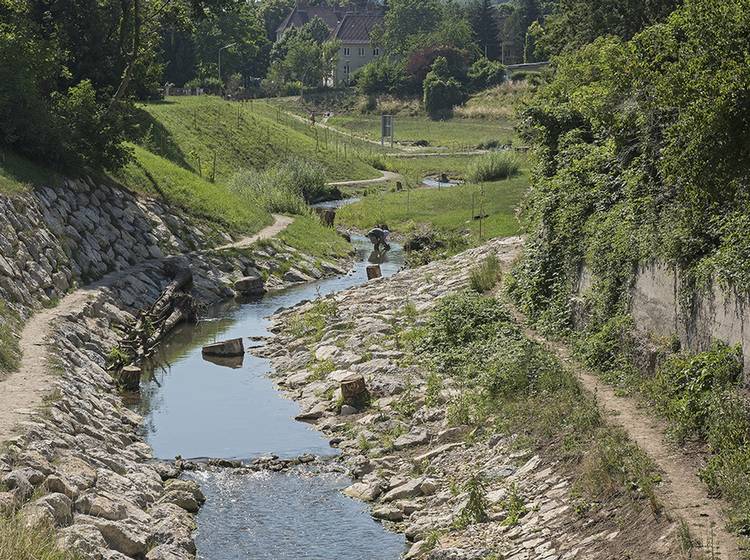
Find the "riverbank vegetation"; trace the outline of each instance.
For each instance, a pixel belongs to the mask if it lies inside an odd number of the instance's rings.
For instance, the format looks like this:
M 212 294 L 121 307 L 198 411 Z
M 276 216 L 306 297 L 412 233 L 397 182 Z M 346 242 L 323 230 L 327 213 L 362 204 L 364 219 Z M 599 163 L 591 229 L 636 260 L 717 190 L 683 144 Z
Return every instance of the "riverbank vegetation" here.
M 747 405 L 741 391 L 741 369 L 734 350 L 720 347 L 695 355 L 680 350 L 677 340 L 660 344 L 660 365 L 653 380 L 644 380 L 638 367 L 638 340 L 628 313 L 632 287 L 640 263 L 660 261 L 678 270 L 681 312 L 688 317 L 699 299 L 717 286 L 745 297 L 750 275 L 746 237 L 749 214 L 746 187 L 749 179 L 747 97 L 750 74 L 746 65 L 750 19 L 745 1 L 735 0 L 719 4 L 705 0 L 688 0 L 665 20 L 644 29 L 621 27 L 620 37 L 602 37 L 558 59 L 553 80 L 532 96 L 524 113 L 526 139 L 533 145 L 538 161 L 525 215 L 529 236 L 524 258 L 513 274 L 509 293 L 536 326 L 544 331 L 573 340 L 583 361 L 623 388 L 641 395 L 672 423 L 678 440 L 699 445 L 708 455 L 702 474 L 712 494 L 723 496 L 733 507 L 730 517 L 735 531 L 748 532 L 749 491 L 743 482 L 750 474 L 747 446 L 750 428 L 745 421 Z M 584 267 L 593 280 L 583 294 L 575 293 Z M 665 1 L 656 10 L 669 11 L 671 4 Z
M 0 514 L 0 558 L 11 560 L 78 560 L 78 556 L 70 552 L 57 549 L 55 530 L 51 527 L 42 525 L 30 530 L 25 524 L 22 518 L 17 515 Z
M 575 478 L 574 490 L 580 515 L 592 516 L 606 504 L 622 500 L 657 514 L 660 508 L 655 489 L 660 479 L 654 464 L 621 430 L 608 425 L 598 410 L 594 397 L 582 390 L 572 374 L 543 346 L 527 338 L 502 303 L 493 297 L 468 291 L 442 299 L 423 325 L 401 336 L 414 358 L 429 368 L 439 386 L 448 381 L 457 389 L 447 406 L 450 425 L 470 425 L 486 438 L 496 434 L 515 434 L 517 447 L 531 446 L 537 452 L 561 461 L 560 467 L 569 470 Z

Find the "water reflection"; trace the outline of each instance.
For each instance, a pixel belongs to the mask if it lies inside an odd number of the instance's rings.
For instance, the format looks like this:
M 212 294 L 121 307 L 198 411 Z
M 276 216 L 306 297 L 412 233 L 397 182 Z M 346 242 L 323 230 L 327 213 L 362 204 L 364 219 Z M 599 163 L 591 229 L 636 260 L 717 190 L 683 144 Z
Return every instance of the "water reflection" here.
M 204 360 L 201 351 L 202 346 L 220 340 L 268 335 L 266 318 L 281 307 L 289 307 L 305 300 L 339 291 L 366 282 L 366 268 L 372 247 L 369 241 L 359 235 L 352 239 L 357 253 L 355 270 L 349 274 L 289 289 L 246 304 L 231 302 L 211 310 L 209 319 L 197 325 L 186 325 L 179 328 L 162 346 L 156 360 L 159 365 L 142 384 L 140 402 L 134 406 L 145 418 L 143 428 L 145 437 L 158 458 L 197 457 L 247 458 L 274 452 L 283 457 L 295 456 L 302 453 L 331 454 L 335 452 L 320 434 L 306 425 L 292 420 L 300 412 L 297 404 L 281 397 L 268 377 L 269 361 L 247 354 L 242 363 Z M 403 266 L 403 255 L 400 247 L 393 243 L 391 251 L 380 257 L 383 277 L 393 274 Z

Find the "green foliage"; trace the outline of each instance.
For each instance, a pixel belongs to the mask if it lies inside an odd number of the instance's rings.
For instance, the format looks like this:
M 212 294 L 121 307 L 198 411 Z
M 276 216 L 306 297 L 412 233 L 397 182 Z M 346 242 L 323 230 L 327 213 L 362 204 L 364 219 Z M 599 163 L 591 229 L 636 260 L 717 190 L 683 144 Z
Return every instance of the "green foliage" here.
M 5 302 L 0 301 L 0 380 L 3 373 L 15 370 L 19 366 L 21 355 L 18 340 L 16 333 L 21 327 L 20 317 L 14 311 L 9 308 Z
M 486 293 L 493 289 L 497 284 L 500 279 L 501 271 L 500 264 L 495 254 L 491 254 L 484 259 L 480 264 L 472 268 L 470 275 L 470 287 L 475 291 L 479 293 Z
M 508 488 L 508 494 L 501 504 L 506 513 L 506 517 L 503 521 L 503 525 L 512 527 L 518 524 L 520 520 L 528 511 L 524 500 L 516 483 L 511 483 Z
M 477 91 L 502 84 L 506 79 L 506 69 L 504 65 L 496 61 L 491 60 L 488 58 L 482 57 L 473 63 L 469 69 L 468 76 L 472 89 Z
M 372 95 L 385 93 L 396 95 L 405 93 L 409 87 L 405 63 L 401 61 L 392 60 L 386 57 L 381 57 L 361 68 L 356 75 L 356 84 L 359 91 L 365 95 Z
M 0 514 L 0 558 L 18 560 L 78 560 L 78 556 L 70 552 L 61 550 L 56 546 L 56 535 L 53 527 L 43 526 L 30 528 L 24 522 L 20 515 L 9 516 Z
M 426 111 L 431 118 L 436 119 L 443 117 L 450 116 L 454 107 L 464 102 L 466 96 L 461 83 L 447 73 L 447 59 L 438 56 L 433 65 L 433 69 L 426 76 L 423 86 L 423 101 Z
M 467 172 L 467 179 L 473 183 L 487 182 L 497 180 L 503 180 L 511 178 L 519 174 L 521 165 L 520 159 L 514 152 L 508 151 L 492 152 L 475 158 L 470 165 Z
M 467 493 L 467 501 L 461 511 L 457 520 L 457 526 L 464 527 L 476 523 L 484 523 L 488 518 L 487 510 L 489 505 L 487 501 L 485 485 L 480 473 L 474 473 L 468 477 L 463 486 L 463 490 Z
M 716 413 L 711 411 L 716 407 L 713 401 L 723 390 L 737 385 L 742 377 L 742 365 L 740 349 L 716 343 L 711 350 L 692 356 L 677 355 L 669 359 L 658 371 L 654 379 L 647 383 L 647 392 L 657 404 L 662 412 L 675 426 L 677 436 L 682 440 L 688 437 L 706 438 L 709 430 L 709 420 L 715 419 Z M 720 443 L 721 438 L 714 434 L 715 443 Z
M 629 291 L 639 262 L 659 259 L 677 266 L 683 283 L 684 304 L 689 307 L 691 295 L 717 281 L 744 290 L 750 278 L 744 231 L 747 224 L 748 206 L 745 188 L 750 169 L 746 155 L 750 125 L 740 116 L 750 81 L 747 65 L 748 47 L 743 38 L 750 27 L 750 16 L 743 1 L 735 0 L 719 4 L 705 0 L 689 0 L 663 23 L 646 29 L 627 42 L 617 38 L 602 38 L 558 60 L 554 81 L 537 92 L 525 113 L 526 137 L 535 145 L 539 163 L 526 214 L 530 231 L 526 258 L 517 272 L 514 295 L 533 321 L 565 327 L 572 325 L 569 298 L 584 264 L 588 266 L 595 280 L 585 301 L 595 324 L 625 310 Z
M 647 2 L 639 0 L 559 0 L 551 4 L 555 10 L 546 20 L 544 25 L 537 32 L 541 50 L 554 54 L 571 51 L 593 41 L 599 36 L 613 35 L 626 39 L 630 39 L 643 29 L 666 18 L 672 11 L 680 5 L 681 0 L 654 0 Z
M 230 189 L 249 202 L 251 201 L 270 212 L 304 215 L 310 213 L 306 203 L 312 203 L 330 196 L 330 189 L 325 184 L 325 170 L 320 164 L 298 158 L 290 159 L 264 171 L 243 170 L 237 173 L 230 181 Z

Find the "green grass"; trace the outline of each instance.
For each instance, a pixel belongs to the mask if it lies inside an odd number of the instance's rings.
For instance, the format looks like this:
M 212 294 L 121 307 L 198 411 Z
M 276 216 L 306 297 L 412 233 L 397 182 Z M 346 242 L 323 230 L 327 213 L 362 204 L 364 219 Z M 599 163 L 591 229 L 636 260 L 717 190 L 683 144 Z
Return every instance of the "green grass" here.
M 303 125 L 280 118 L 276 110 L 262 102 L 245 103 L 229 102 L 213 96 L 194 97 L 175 97 L 163 102 L 142 104 L 139 119 L 142 145 L 182 167 L 208 178 L 214 178 L 214 154 L 216 154 L 215 182 L 226 182 L 241 168 L 263 169 L 292 155 L 320 161 L 326 168 L 329 180 L 364 179 L 379 176 L 376 171 L 350 154 L 346 157 L 317 149 L 313 134 Z
M 53 172 L 46 169 L 42 166 L 10 152 L 4 151 L 0 151 L 0 193 L 7 194 L 12 194 L 26 192 L 33 186 L 40 186 L 44 185 L 53 187 L 58 186 L 61 182 L 61 178 Z
M 7 307 L 6 303 L 0 300 L 0 381 L 3 377 L 3 372 L 7 372 L 15 370 L 19 364 L 21 355 L 18 340 L 14 333 L 20 328 L 20 319 L 17 314 Z
M 500 118 L 495 120 L 454 118 L 444 121 L 433 121 L 425 116 L 396 116 L 394 128 L 397 142 L 409 143 L 421 140 L 429 142 L 430 146 L 457 149 L 472 149 L 490 141 L 497 141 L 501 144 L 510 144 L 515 135 L 513 121 L 509 118 Z M 372 140 L 380 140 L 380 115 L 337 115 L 329 120 L 329 124 L 338 128 Z
M 255 201 L 244 199 L 221 183 L 212 183 L 156 154 L 134 145 L 134 161 L 115 174 L 115 178 L 128 187 L 143 193 L 159 197 L 169 204 L 179 207 L 194 216 L 225 225 L 235 233 L 251 234 L 258 231 L 273 221 L 270 214 L 258 206 Z
M 63 551 L 57 548 L 55 533 L 51 527 L 40 527 L 28 528 L 19 516 L 0 516 L 0 559 L 5 560 L 77 560 L 78 556 L 70 552 Z
M 480 209 L 489 216 L 482 221 L 482 239 L 510 236 L 519 233 L 519 225 L 515 212 L 528 186 L 528 178 L 525 172 L 518 177 L 509 180 L 486 183 L 481 186 L 468 184 L 444 189 L 417 189 L 408 191 L 380 193 L 369 195 L 359 202 L 341 209 L 337 214 L 337 221 L 343 225 L 366 229 L 385 222 L 392 230 L 403 232 L 420 223 L 429 223 L 440 229 L 451 231 L 469 231 L 475 239 L 479 238 L 480 222 L 472 219 L 472 198 L 474 202 L 474 215 L 479 215 Z
M 317 217 L 297 216 L 291 225 L 278 236 L 280 240 L 310 256 L 325 259 L 344 257 L 350 252 L 351 247 L 335 230 L 322 226 Z
M 476 158 L 470 165 L 467 171 L 467 180 L 476 183 L 496 180 L 507 179 L 518 174 L 520 170 L 521 161 L 514 151 L 503 151 L 501 152 L 492 152 Z

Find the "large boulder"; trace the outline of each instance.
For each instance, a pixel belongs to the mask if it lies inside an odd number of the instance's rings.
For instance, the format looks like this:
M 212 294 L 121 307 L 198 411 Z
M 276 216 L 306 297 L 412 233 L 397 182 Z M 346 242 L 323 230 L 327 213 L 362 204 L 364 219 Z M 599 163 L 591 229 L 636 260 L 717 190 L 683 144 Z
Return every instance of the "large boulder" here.
M 263 279 L 260 273 L 256 270 L 252 270 L 252 273 L 236 281 L 233 288 L 239 293 L 246 296 L 257 296 L 262 295 L 266 292 Z

